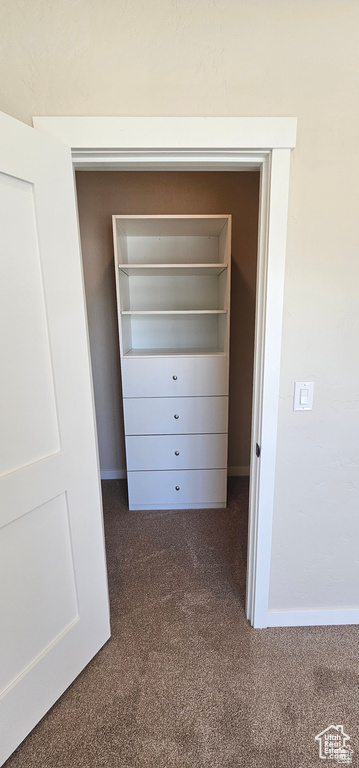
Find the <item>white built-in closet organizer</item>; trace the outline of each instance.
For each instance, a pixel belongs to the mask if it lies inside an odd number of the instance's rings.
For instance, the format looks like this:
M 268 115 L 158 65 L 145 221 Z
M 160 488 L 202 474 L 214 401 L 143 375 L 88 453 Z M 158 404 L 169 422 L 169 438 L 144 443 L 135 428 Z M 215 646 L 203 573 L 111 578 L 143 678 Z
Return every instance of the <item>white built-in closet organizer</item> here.
M 113 215 L 116 283 L 129 499 L 129 507 L 133 510 L 225 507 L 226 503 L 227 468 L 229 334 L 231 239 L 231 215 L 163 216 L 125 216 Z

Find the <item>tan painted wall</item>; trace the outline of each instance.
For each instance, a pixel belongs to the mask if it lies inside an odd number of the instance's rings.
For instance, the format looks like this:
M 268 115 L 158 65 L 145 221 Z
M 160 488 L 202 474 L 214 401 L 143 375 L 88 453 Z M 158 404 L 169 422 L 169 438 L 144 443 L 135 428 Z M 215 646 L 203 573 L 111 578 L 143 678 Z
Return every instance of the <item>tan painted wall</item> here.
M 190 0 L 30 0 L 2 0 L 0 11 L 0 108 L 29 123 L 32 115 L 171 115 L 298 116 L 298 145 L 292 156 L 284 316 L 270 606 L 276 609 L 289 609 L 358 606 L 359 563 L 358 468 L 359 401 L 358 308 L 359 262 L 359 141 L 358 55 L 359 3 L 353 0 Z M 292 412 L 293 381 L 315 378 L 314 410 L 310 413 Z
M 101 470 L 125 469 L 123 428 L 118 353 L 116 307 L 111 214 L 232 213 L 232 294 L 229 439 L 229 467 L 244 467 L 249 466 L 254 333 L 259 181 L 259 173 L 184 172 L 77 172 L 77 188 L 94 384 Z

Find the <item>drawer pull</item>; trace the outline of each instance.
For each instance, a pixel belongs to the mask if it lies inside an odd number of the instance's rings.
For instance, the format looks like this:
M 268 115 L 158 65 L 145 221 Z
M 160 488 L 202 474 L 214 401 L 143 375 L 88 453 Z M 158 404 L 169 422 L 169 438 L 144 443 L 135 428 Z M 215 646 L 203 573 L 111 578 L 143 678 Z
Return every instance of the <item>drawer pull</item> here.
M 173 374 L 172 379 L 176 381 L 178 377 L 176 376 L 178 375 L 174 375 Z
M 174 452 L 176 456 L 179 456 L 179 451 L 177 450 Z
M 176 420 L 179 419 L 179 415 L 178 414 L 174 414 L 174 417 Z
M 175 490 L 178 491 L 180 490 L 180 486 L 175 486 Z

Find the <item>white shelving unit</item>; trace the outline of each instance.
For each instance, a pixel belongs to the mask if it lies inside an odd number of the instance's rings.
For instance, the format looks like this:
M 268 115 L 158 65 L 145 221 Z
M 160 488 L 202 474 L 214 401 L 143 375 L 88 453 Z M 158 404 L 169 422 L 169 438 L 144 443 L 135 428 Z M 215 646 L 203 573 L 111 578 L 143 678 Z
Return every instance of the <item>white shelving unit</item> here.
M 116 283 L 130 509 L 154 509 L 223 507 L 226 503 L 227 445 L 228 393 L 231 232 L 231 215 L 185 216 L 113 216 L 113 221 Z M 163 456 L 159 467 L 158 456 Z

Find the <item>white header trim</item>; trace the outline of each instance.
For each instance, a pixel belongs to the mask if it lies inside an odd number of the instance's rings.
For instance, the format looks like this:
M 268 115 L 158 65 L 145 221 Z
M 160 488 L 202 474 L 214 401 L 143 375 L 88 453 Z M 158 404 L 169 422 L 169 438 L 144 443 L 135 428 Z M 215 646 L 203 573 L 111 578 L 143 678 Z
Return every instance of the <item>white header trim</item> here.
M 34 127 L 60 140 L 75 149 L 79 148 L 84 149 L 134 148 L 141 149 L 221 149 L 236 148 L 253 150 L 283 148 L 293 149 L 295 146 L 297 121 L 295 117 L 282 118 L 272 117 L 257 117 L 253 118 L 243 117 L 33 117 Z

